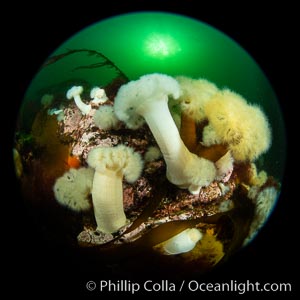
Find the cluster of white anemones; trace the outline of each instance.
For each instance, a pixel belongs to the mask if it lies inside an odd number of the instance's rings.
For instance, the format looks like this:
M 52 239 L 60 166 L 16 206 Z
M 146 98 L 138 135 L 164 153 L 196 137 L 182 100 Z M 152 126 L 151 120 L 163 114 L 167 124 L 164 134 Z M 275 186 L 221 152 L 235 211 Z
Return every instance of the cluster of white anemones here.
M 83 91 L 83 87 L 81 86 L 74 86 L 68 90 L 66 96 L 69 100 L 73 98 L 77 107 L 81 111 L 83 115 L 89 114 L 91 110 L 91 104 L 88 104 L 88 105 L 83 102 L 82 101 L 80 95 Z M 95 104 L 105 103 L 108 99 L 105 93 L 105 90 L 98 87 L 96 87 L 91 90 L 90 95 L 90 97 L 94 100 L 90 101 Z
M 100 128 L 105 130 L 119 127 L 119 122 L 124 122 L 129 129 L 136 129 L 147 123 L 160 149 L 150 149 L 146 156 L 148 160 L 162 155 L 166 164 L 166 176 L 169 181 L 180 188 L 188 189 L 192 194 L 198 194 L 201 188 L 208 185 L 215 180 L 220 180 L 233 164 L 233 160 L 240 161 L 252 161 L 269 148 L 271 141 L 270 127 L 266 117 L 259 107 L 249 104 L 241 96 L 226 89 L 220 90 L 213 84 L 203 79 L 191 79 L 183 76 L 175 78 L 162 74 L 155 73 L 143 76 L 139 79 L 121 86 L 114 100 L 114 105 L 101 105 L 93 116 L 95 124 Z M 106 233 L 112 233 L 118 230 L 126 224 L 126 217 L 123 207 L 123 192 L 122 181 L 123 177 L 130 183 L 136 181 L 142 172 L 143 162 L 139 154 L 132 149 L 123 145 L 106 148 L 101 147 L 92 149 L 88 155 L 87 162 L 89 166 L 94 169 L 93 180 L 83 187 L 85 192 L 76 195 L 82 195 L 83 207 L 87 207 L 87 192 L 91 193 L 95 217 L 97 224 L 97 230 Z M 216 163 L 190 152 L 182 140 L 180 134 L 168 107 L 168 101 L 170 97 L 179 103 L 183 113 L 188 113 L 197 123 L 207 119 L 208 125 L 204 128 L 202 140 L 205 146 L 210 146 L 214 144 L 226 144 L 229 150 Z M 203 234 L 198 230 L 192 229 L 184 232 L 166 242 L 164 246 L 166 253 L 175 254 L 190 251 L 201 238 Z M 61 204 L 71 207 L 74 203 L 69 196 L 74 194 L 74 190 L 67 192 L 63 190 L 63 186 L 75 186 L 67 183 L 69 175 L 78 176 L 80 171 L 69 171 L 70 174 L 64 175 L 56 181 L 54 188 L 56 198 Z M 75 86 L 67 91 L 67 99 L 73 99 L 83 115 L 89 114 L 91 110 L 91 104 L 84 104 L 79 96 L 84 89 L 80 86 Z M 104 90 L 99 88 L 93 88 L 90 95 L 94 104 L 102 104 L 108 100 Z M 79 184 L 75 189 L 81 188 Z M 78 209 L 82 205 L 77 204 Z

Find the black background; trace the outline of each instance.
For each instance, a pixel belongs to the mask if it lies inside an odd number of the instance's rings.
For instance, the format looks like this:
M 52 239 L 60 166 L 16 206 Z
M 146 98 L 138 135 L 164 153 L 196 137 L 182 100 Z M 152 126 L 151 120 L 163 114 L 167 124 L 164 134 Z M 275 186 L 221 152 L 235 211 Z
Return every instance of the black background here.
M 293 131 L 297 129 L 293 111 L 298 98 L 294 98 L 298 87 L 292 80 L 297 76 L 297 62 L 295 49 L 297 40 L 295 8 L 287 2 L 279 4 L 271 4 L 265 7 L 260 3 L 249 3 L 241 1 L 235 5 L 227 3 L 222 5 L 212 2 L 186 0 L 184 1 L 114 1 L 110 2 L 100 1 L 85 1 L 67 4 L 52 2 L 16 4 L 11 2 L 2 12 L 2 59 L 6 96 L 1 99 L 3 105 L 2 116 L 9 116 L 1 119 L 2 129 L 5 135 L 1 143 L 5 179 L 2 187 L 5 192 L 2 201 L 10 205 L 2 211 L 4 223 L 2 228 L 4 235 L 0 246 L 9 252 L 2 256 L 3 274 L 7 280 L 2 288 L 10 293 L 21 292 L 24 296 L 36 294 L 42 297 L 51 293 L 59 295 L 76 295 L 88 293 L 83 284 L 88 280 L 97 280 L 110 275 L 91 268 L 90 273 L 76 268 L 76 262 L 62 249 L 52 249 L 43 244 L 32 232 L 31 222 L 26 215 L 13 173 L 11 157 L 15 119 L 24 93 L 38 69 L 47 57 L 68 38 L 87 26 L 104 18 L 126 12 L 142 10 L 155 10 L 173 12 L 196 18 L 219 29 L 239 43 L 258 62 L 270 81 L 279 99 L 285 119 L 288 145 L 287 165 L 282 187 L 282 192 L 277 206 L 269 221 L 255 240 L 246 248 L 235 255 L 230 262 L 206 277 L 196 278 L 198 280 L 209 280 L 213 282 L 228 280 L 257 280 L 263 282 L 292 282 L 295 293 L 298 267 L 297 235 L 296 214 L 298 205 L 296 179 L 292 169 L 299 168 L 297 157 L 291 154 L 295 137 Z M 155 274 L 149 274 L 149 279 L 155 279 Z M 101 293 L 94 293 L 99 298 Z M 10 185 L 6 185 L 7 178 Z

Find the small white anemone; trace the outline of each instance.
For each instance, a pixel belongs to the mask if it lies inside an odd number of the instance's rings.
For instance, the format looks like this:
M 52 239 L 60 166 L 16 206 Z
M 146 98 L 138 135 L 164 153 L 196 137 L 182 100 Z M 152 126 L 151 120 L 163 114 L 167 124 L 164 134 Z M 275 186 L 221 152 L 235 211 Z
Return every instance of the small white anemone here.
M 208 124 L 208 125 L 204 127 L 202 134 L 202 140 L 204 145 L 208 147 L 217 144 L 221 144 L 221 138 L 219 137 L 214 129 L 211 124 Z
M 62 205 L 77 212 L 81 211 L 85 211 L 91 208 L 91 204 L 89 200 L 89 196 L 91 193 L 93 177 L 94 177 L 94 170 L 90 168 L 81 168 L 79 169 L 71 169 L 62 176 L 56 180 L 53 189 L 56 200 Z
M 54 96 L 51 94 L 47 94 L 43 95 L 41 99 L 41 103 L 43 107 L 47 107 L 51 105 L 54 99 Z
M 48 109 L 47 114 L 50 115 L 58 115 L 63 112 L 63 109 L 51 108 L 53 109 Z
M 166 241 L 162 243 L 162 247 L 165 254 L 168 255 L 175 255 L 188 252 L 194 249 L 194 248 L 198 242 L 198 241 L 202 239 L 203 235 L 200 230 L 199 230 L 195 228 L 189 228 L 174 236 Z
M 95 123 L 97 127 L 104 130 L 115 129 L 118 127 L 119 121 L 114 112 L 114 110 L 113 106 L 107 105 L 101 105 L 95 113 L 93 117 Z
M 61 105 L 60 104 L 60 108 L 55 108 L 49 109 L 47 110 L 47 114 L 53 116 L 51 115 L 56 115 L 57 120 L 58 122 L 63 121 L 64 117 L 65 117 L 64 114 L 64 107 Z
M 248 191 L 248 196 L 253 202 L 255 206 L 254 217 L 252 222 L 250 226 L 249 233 L 248 237 L 244 240 L 244 245 L 250 241 L 256 236 L 258 232 L 267 221 L 275 205 L 276 201 L 278 197 L 278 192 L 276 188 L 271 186 L 272 187 L 267 187 L 261 190 L 259 190 L 258 186 L 254 186 Z
M 108 99 L 108 97 L 106 95 L 105 90 L 98 87 L 94 87 L 91 91 L 90 93 L 90 97 L 94 100 L 90 101 L 95 104 L 100 104 L 105 103 Z
M 250 177 L 250 184 L 256 186 L 260 187 L 264 185 L 266 182 L 268 178 L 268 175 L 266 171 L 262 170 L 258 172 L 257 168 L 255 164 L 256 163 L 251 163 L 250 166 L 250 171 L 249 169 Z
M 81 86 L 74 86 L 68 90 L 66 95 L 67 99 L 71 100 L 73 97 L 76 105 L 83 115 L 89 114 L 89 113 L 91 110 L 91 105 L 88 105 L 82 102 L 80 95 L 83 91 L 83 87 Z
M 154 146 L 150 146 L 147 150 L 144 156 L 145 162 L 151 162 L 156 160 L 162 157 L 162 154 L 158 147 Z

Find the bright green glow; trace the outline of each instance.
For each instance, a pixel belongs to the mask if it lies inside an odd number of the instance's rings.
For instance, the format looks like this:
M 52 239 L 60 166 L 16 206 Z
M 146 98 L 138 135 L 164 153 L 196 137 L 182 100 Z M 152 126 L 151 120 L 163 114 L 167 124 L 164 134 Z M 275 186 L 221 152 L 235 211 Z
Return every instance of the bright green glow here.
M 94 49 L 104 54 L 112 61 L 127 75 L 130 80 L 135 80 L 143 75 L 156 72 L 173 76 L 182 75 L 194 78 L 204 78 L 216 83 L 219 88 L 227 87 L 240 94 L 253 103 L 258 103 L 264 110 L 269 119 L 273 131 L 276 135 L 272 142 L 272 146 L 267 156 L 273 159 L 265 159 L 264 166 L 257 165 L 280 178 L 285 152 L 284 127 L 280 109 L 274 92 L 263 72 L 249 54 L 236 43 L 221 32 L 200 21 L 179 15 L 159 12 L 141 12 L 116 16 L 94 24 L 73 36 L 58 48 L 52 55 L 64 53 L 68 49 Z M 104 86 L 111 82 L 115 75 L 114 70 L 108 68 L 82 69 L 74 72 L 73 69 L 79 66 L 99 63 L 96 57 L 90 57 L 85 54 L 75 54 L 41 70 L 34 79 L 26 94 L 26 100 L 35 99 L 39 101 L 43 94 L 66 94 L 66 88 L 63 83 L 71 83 L 75 85 Z M 57 85 L 62 87 L 57 89 Z
M 144 46 L 145 52 L 151 56 L 159 58 L 165 58 L 165 57 L 174 55 L 181 50 L 181 49 L 176 40 L 169 35 L 163 35 L 159 33 L 154 33 L 145 39 L 145 43 Z

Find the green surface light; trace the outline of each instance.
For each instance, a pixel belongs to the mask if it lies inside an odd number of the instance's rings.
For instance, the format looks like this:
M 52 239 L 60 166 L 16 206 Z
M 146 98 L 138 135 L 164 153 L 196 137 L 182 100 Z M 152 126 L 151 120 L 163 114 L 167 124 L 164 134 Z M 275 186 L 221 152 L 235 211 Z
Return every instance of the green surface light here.
M 169 35 L 164 35 L 157 33 L 153 33 L 148 37 L 146 38 L 144 47 L 146 54 L 147 54 L 154 57 L 163 59 L 174 55 L 181 51 L 181 48 L 176 40 Z
M 52 55 L 59 55 L 70 49 L 90 49 L 95 50 L 103 54 L 122 70 L 130 80 L 135 80 L 146 74 L 159 73 L 175 76 L 181 75 L 193 78 L 204 78 L 213 82 L 220 88 L 227 87 L 243 96 L 251 103 L 259 103 L 269 118 L 273 132 L 277 132 L 277 138 L 273 140 L 272 147 L 268 155 L 276 160 L 266 160 L 267 170 L 274 173 L 276 177 L 281 177 L 283 170 L 282 161 L 278 157 L 285 157 L 285 143 L 283 130 L 284 126 L 277 98 L 268 80 L 260 68 L 250 55 L 234 41 L 220 31 L 198 20 L 175 14 L 156 12 L 141 12 L 121 15 L 103 20 L 84 29 L 73 36 L 60 46 Z M 114 70 L 108 67 L 87 69 L 74 69 L 81 66 L 100 63 L 97 57 L 79 53 L 70 56 L 46 68 L 42 68 L 32 82 L 26 93 L 25 102 L 35 98 L 39 100 L 43 93 L 49 93 L 51 87 L 70 81 L 80 85 L 83 80 L 92 86 L 106 86 L 115 76 Z
M 235 42 L 221 32 L 210 26 L 197 20 L 174 14 L 155 12 L 143 12 L 139 13 L 131 13 L 106 19 L 87 27 L 73 36 L 60 46 L 52 55 L 58 55 L 65 52 L 69 49 L 91 49 L 102 53 L 124 72 L 130 80 L 135 80 L 144 74 L 159 73 L 175 76 L 181 75 L 196 78 L 204 78 L 213 82 L 220 88 L 227 87 L 240 94 L 251 103 L 259 103 L 269 118 L 273 131 L 277 133 L 277 138 L 273 140 L 272 148 L 269 152 L 270 157 L 275 158 L 275 165 L 267 159 L 268 170 L 276 173 L 276 177 L 281 177 L 283 168 L 282 163 L 278 161 L 278 157 L 285 157 L 284 127 L 280 109 L 276 96 L 269 82 L 260 68 L 248 53 Z M 70 80 L 79 85 L 82 79 L 92 86 L 106 86 L 115 75 L 114 70 L 109 67 L 89 69 L 74 69 L 83 65 L 96 64 L 100 61 L 94 56 L 89 56 L 82 53 L 72 55 L 46 68 L 42 68 L 32 82 L 26 93 L 25 102 L 35 98 L 39 99 L 50 88 Z

